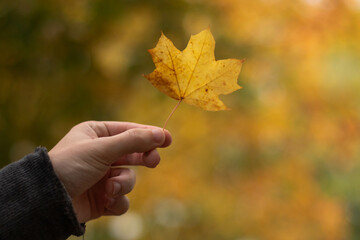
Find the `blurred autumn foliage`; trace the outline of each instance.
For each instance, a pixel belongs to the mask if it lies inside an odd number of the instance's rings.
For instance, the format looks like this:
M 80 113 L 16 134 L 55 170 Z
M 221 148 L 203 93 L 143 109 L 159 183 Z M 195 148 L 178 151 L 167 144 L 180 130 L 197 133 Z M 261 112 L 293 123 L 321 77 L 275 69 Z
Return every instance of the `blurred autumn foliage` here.
M 216 58 L 246 58 L 238 83 L 245 88 L 222 98 L 231 111 L 210 113 L 183 103 L 169 123 L 168 128 L 173 134 L 173 146 L 161 152 L 163 162 L 155 169 L 135 168 L 138 174 L 137 186 L 129 196 L 131 200 L 131 211 L 120 217 L 102 218 L 88 224 L 86 239 L 118 240 L 171 239 L 293 240 L 324 240 L 360 239 L 360 23 L 360 0 L 173 0 L 169 1 L 123 0 L 90 0 L 68 1 L 15 0 L 0 2 L 0 158 L 2 166 L 18 159 L 33 150 L 36 145 L 51 147 L 75 124 L 88 119 L 130 121 L 161 126 L 176 102 L 155 89 L 142 75 L 151 72 L 153 65 L 147 50 L 154 47 L 162 30 L 179 48 L 184 48 L 190 35 L 210 26 L 216 38 Z

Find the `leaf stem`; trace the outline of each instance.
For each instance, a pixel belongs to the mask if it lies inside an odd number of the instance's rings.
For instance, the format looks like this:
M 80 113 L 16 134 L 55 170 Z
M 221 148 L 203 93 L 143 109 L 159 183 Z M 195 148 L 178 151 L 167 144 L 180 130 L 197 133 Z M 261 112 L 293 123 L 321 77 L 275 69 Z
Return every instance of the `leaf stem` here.
M 180 99 L 176 105 L 173 109 L 172 111 L 166 120 L 166 121 L 163 127 L 163 131 L 165 129 L 169 120 L 174 113 L 176 109 L 177 109 L 181 102 L 182 102 L 183 98 L 180 98 Z

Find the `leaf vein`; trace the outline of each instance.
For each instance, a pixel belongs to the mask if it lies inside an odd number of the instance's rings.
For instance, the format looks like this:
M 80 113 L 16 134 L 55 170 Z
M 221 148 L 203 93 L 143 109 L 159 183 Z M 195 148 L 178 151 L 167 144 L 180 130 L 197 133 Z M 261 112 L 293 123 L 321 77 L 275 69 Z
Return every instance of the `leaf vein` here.
M 166 43 L 166 47 L 170 57 L 173 67 L 173 69 L 175 77 L 179 92 L 179 96 L 181 100 L 181 92 L 179 83 L 178 78 L 178 74 L 177 76 L 175 65 L 173 59 L 173 58 L 169 49 L 168 45 Z
M 183 97 L 183 99 L 186 95 L 187 90 L 193 77 L 195 70 L 202 55 L 202 54 L 206 40 L 207 40 L 205 36 L 204 39 L 200 53 L 198 58 L 197 59 L 196 63 L 193 69 L 191 74 L 186 88 L 184 92 Z
M 216 81 L 218 79 L 223 76 L 227 73 L 231 71 L 232 71 L 232 69 L 228 69 L 228 70 L 223 72 L 223 73 L 212 79 L 203 85 L 202 85 L 190 92 L 187 96 L 187 97 L 189 96 L 200 89 L 201 88 L 211 83 L 212 82 Z

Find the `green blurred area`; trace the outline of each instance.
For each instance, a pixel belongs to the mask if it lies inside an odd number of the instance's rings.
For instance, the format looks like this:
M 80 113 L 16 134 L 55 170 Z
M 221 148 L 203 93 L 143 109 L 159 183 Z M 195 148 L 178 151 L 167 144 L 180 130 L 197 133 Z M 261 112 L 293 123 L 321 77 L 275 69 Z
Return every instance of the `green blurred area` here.
M 153 1 L 137 0 L 115 1 L 46 1 L 0 1 L 0 165 L 4 166 L 32 151 L 35 146 L 42 145 L 50 149 L 75 124 L 88 120 L 109 120 L 137 122 L 162 126 L 176 102 L 155 89 L 142 75 L 151 72 L 154 67 L 147 50 L 154 47 L 162 30 L 180 50 L 185 47 L 190 36 L 210 26 L 216 41 L 215 58 L 246 58 L 239 80 L 242 89 L 221 99 L 233 110 L 221 112 L 206 112 L 198 108 L 182 104 L 168 124 L 174 140 L 171 147 L 161 151 L 162 163 L 155 169 L 136 168 L 138 176 L 137 186 L 129 196 L 131 200 L 130 212 L 120 217 L 102 218 L 87 224 L 86 240 L 185 239 L 284 240 L 302 239 L 351 240 L 360 239 L 360 192 L 358 188 L 360 180 L 360 0 L 253 0 L 191 0 Z

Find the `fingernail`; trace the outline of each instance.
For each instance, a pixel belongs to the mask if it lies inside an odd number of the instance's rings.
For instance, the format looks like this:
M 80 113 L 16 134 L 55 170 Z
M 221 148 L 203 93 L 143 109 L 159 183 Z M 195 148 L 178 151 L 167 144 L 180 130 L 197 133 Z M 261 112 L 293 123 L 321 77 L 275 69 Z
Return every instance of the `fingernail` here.
M 113 185 L 113 194 L 114 196 L 118 194 L 119 193 L 121 188 L 121 184 L 117 182 L 114 182 Z
M 152 131 L 153 137 L 155 142 L 160 143 L 164 141 L 164 134 L 163 130 L 159 129 L 153 129 Z

